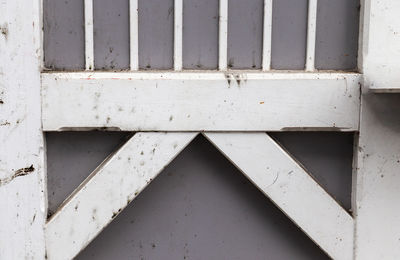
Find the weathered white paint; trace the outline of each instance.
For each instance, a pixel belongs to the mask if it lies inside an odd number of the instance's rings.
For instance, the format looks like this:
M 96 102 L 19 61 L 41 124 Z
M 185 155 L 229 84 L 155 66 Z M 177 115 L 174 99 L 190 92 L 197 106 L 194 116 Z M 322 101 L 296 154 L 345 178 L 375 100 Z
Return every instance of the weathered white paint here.
M 182 47 L 183 41 L 183 0 L 174 0 L 174 71 L 178 71 L 182 70 L 182 55 L 183 51 Z
M 400 21 L 399 17 L 400 7 L 400 2 L 395 0 L 379 1 L 363 0 L 361 13 L 364 17 L 364 21 L 361 25 L 359 67 L 364 74 L 364 82 L 362 100 L 359 143 L 357 161 L 357 174 L 355 194 L 355 216 L 356 220 L 355 239 L 355 260 L 400 259 L 400 206 L 400 140 L 399 136 L 400 130 L 400 122 L 399 118 L 400 110 L 400 99 L 398 94 L 375 94 L 371 92 L 400 92 Z
M 132 131 L 265 131 L 312 130 L 347 131 L 358 130 L 359 112 L 359 74 L 334 74 L 324 75 L 298 74 L 291 79 L 278 79 L 265 73 L 230 74 L 220 73 L 178 73 L 174 74 L 130 73 L 84 73 L 54 74 L 42 74 L 43 92 L 43 126 L 46 131 L 75 130 L 83 130 L 93 128 L 105 128 Z
M 265 133 L 204 133 L 205 137 L 209 139 L 214 145 L 266 195 L 314 241 L 328 254 L 334 259 L 352 259 L 353 253 L 353 219 L 310 175 L 271 138 Z
M 273 0 L 264 0 L 264 7 L 263 28 L 263 43 L 262 70 L 265 71 L 269 71 L 271 68 L 271 54 L 272 32 L 272 16 Z
M 41 48 L 41 1 L 7 0 L 0 2 L 0 259 L 4 260 L 21 259 L 44 259 L 45 253 L 44 234 L 43 230 L 46 216 L 46 183 L 44 173 L 44 150 L 43 137 L 41 129 L 40 80 Z
M 130 12 L 129 10 L 130 24 L 130 69 L 133 70 L 138 70 L 139 66 L 138 57 L 138 0 L 130 0 L 129 4 Z
M 222 71 L 227 70 L 227 52 L 228 30 L 228 0 L 219 0 L 219 64 L 218 68 Z
M 308 17 L 307 34 L 307 38 L 306 59 L 306 71 L 314 71 L 315 69 L 315 56 L 316 36 L 316 32 L 317 10 L 317 1 L 319 0 L 309 0 L 308 5 Z
M 46 226 L 46 246 L 48 259 L 72 259 L 122 211 L 189 143 L 198 133 L 140 133 L 135 134 L 132 138 L 117 151 L 105 160 L 76 190 L 60 207 L 59 211 L 54 214 Z
M 362 99 L 362 115 L 358 154 L 356 201 L 355 211 L 356 215 L 356 260 L 393 259 L 400 259 L 400 150 L 400 105 L 400 96 L 375 94 L 364 91 Z
M 400 21 L 399 17 L 400 9 L 400 1 L 394 0 L 379 1 L 369 0 L 363 0 L 363 13 L 364 22 L 362 23 L 362 34 L 360 50 L 360 57 L 362 57 L 359 66 L 364 74 L 365 80 L 365 85 L 373 91 L 378 92 L 400 92 Z
M 84 7 L 85 29 L 85 64 L 86 70 L 94 70 L 94 41 L 93 20 L 93 0 L 84 0 Z

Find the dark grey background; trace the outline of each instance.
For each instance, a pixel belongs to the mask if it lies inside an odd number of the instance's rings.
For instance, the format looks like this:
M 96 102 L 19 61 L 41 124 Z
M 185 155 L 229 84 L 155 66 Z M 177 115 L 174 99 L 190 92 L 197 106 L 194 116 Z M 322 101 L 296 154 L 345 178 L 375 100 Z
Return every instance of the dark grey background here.
M 319 0 L 318 5 L 316 51 L 316 68 L 321 69 L 356 70 L 358 36 L 359 0 Z M 44 0 L 44 29 L 45 67 L 55 70 L 84 70 L 84 34 L 83 1 L 73 0 Z M 129 60 L 129 0 L 94 0 L 95 68 L 101 70 L 122 70 L 128 68 Z M 184 0 L 183 51 L 183 64 L 185 69 L 216 69 L 218 54 L 218 0 Z M 139 65 L 141 69 L 173 69 L 173 25 L 174 19 L 173 0 L 139 0 Z M 228 39 L 228 64 L 233 69 L 261 69 L 262 42 L 263 0 L 229 0 Z M 272 69 L 304 69 L 306 44 L 307 12 L 308 0 L 274 0 L 273 9 L 272 50 Z
M 77 259 L 142 259 L 209 259 L 328 259 L 318 247 L 309 239 L 206 140 L 199 135 L 155 180 L 80 255 Z M 58 206 L 103 159 L 126 140 L 132 134 L 117 132 L 65 132 L 47 134 L 49 210 L 54 213 Z M 277 140 L 306 167 L 327 191 L 339 201 L 346 209 L 350 209 L 353 137 L 351 133 L 336 133 L 289 132 L 270 134 Z

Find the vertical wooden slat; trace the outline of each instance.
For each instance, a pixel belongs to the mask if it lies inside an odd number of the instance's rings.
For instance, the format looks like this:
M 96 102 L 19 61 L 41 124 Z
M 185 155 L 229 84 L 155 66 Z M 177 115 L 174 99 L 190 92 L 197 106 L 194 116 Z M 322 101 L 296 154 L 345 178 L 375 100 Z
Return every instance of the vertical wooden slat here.
M 129 4 L 130 30 L 130 69 L 133 70 L 138 70 L 139 65 L 138 58 L 138 0 L 130 0 Z
M 271 52 L 272 30 L 272 12 L 273 0 L 264 0 L 264 7 L 263 36 L 263 52 L 262 67 L 263 71 L 267 71 L 271 69 Z
M 182 70 L 182 36 L 183 26 L 182 28 L 183 20 L 183 0 L 175 0 L 174 3 L 174 70 L 178 71 Z
M 45 159 L 46 149 L 41 122 L 41 82 L 40 78 L 42 17 L 41 1 L 12 0 L 0 2 L 0 142 L 0 259 L 45 259 L 44 225 L 46 218 L 46 197 Z
M 84 4 L 85 28 L 85 64 L 86 70 L 94 70 L 94 50 L 93 19 L 93 0 L 85 0 Z
M 219 70 L 226 70 L 227 68 L 227 50 L 228 18 L 228 0 L 220 0 L 219 5 Z
M 309 0 L 308 13 L 308 17 L 307 36 L 307 40 L 306 61 L 306 71 L 314 71 L 315 69 L 315 55 L 316 35 L 316 31 L 317 9 L 317 0 Z

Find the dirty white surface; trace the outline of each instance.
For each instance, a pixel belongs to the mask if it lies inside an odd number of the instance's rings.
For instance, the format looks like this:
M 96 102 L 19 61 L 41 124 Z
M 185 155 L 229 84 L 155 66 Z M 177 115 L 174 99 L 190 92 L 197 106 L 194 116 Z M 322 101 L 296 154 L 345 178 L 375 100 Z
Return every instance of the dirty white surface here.
M 43 126 L 46 131 L 56 131 L 72 129 L 108 128 L 126 131 L 257 131 L 317 130 L 356 131 L 359 123 L 359 111 L 360 75 L 327 73 L 316 74 L 302 73 L 265 73 L 177 73 L 101 73 L 93 74 L 89 73 L 54 73 L 42 74 L 43 92 L 42 91 Z
M 362 98 L 362 116 L 358 155 L 358 162 L 356 200 L 356 256 L 356 260 L 373 259 L 398 259 L 400 255 L 400 215 L 400 121 L 400 94 L 376 94 L 366 92 Z
M 368 88 L 375 92 L 400 92 L 400 39 L 400 18 L 399 20 L 400 5 L 400 1 L 381 1 L 365 0 L 363 13 L 365 22 L 362 28 L 363 34 L 360 52 L 361 60 L 360 67 L 365 75 L 366 84 Z
M 0 259 L 44 259 L 44 234 L 43 230 L 46 214 L 46 202 L 44 170 L 44 146 L 41 128 L 40 81 L 41 32 L 39 1 L 12 0 L 14 1 L 0 1 L 0 213 Z

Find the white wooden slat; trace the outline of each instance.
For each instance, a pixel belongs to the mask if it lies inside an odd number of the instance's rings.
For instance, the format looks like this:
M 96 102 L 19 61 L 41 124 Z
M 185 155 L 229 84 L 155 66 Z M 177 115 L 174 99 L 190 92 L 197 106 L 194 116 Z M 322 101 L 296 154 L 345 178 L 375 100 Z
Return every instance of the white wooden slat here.
M 46 201 L 45 152 L 43 135 L 41 129 L 40 67 L 42 58 L 41 35 L 42 28 L 41 17 L 41 1 L 12 0 L 8 1 L 0 1 L 0 259 L 4 260 L 23 259 L 45 259 L 44 225 L 46 217 Z
M 193 139 L 198 133 L 168 133 L 156 132 L 142 133 L 138 132 L 132 138 L 117 151 L 103 162 L 60 207 L 59 211 L 55 213 L 46 225 L 46 235 L 47 255 L 48 259 L 72 259 L 87 245 L 156 177 Z
M 183 49 L 182 51 L 183 37 L 183 0 L 174 0 L 174 71 L 178 71 L 182 70 L 182 55 Z
M 317 10 L 317 1 L 319 0 L 309 0 L 308 5 L 308 16 L 307 35 L 307 39 L 306 60 L 306 71 L 314 71 L 315 69 L 315 56 L 316 36 L 316 32 Z
M 42 74 L 42 96 L 43 126 L 46 131 L 79 130 L 86 130 L 94 128 L 105 128 L 129 131 L 275 131 L 308 130 L 353 131 L 358 130 L 359 114 L 359 92 L 360 74 L 335 74 L 285 73 L 279 74 L 255 73 L 228 74 L 219 72 L 211 73 L 103 73 L 92 74 L 88 73 L 56 73 Z
M 269 71 L 271 68 L 271 53 L 272 31 L 272 16 L 273 0 L 264 0 L 264 5 L 263 36 L 263 54 L 262 67 L 263 71 Z
M 130 0 L 129 4 L 130 22 L 130 70 L 134 71 L 139 69 L 138 54 L 138 0 Z
M 270 137 L 265 133 L 204 133 L 205 137 L 209 140 L 240 170 L 295 223 L 317 244 L 329 255 L 334 259 L 353 259 L 353 218 L 342 208 L 337 203 L 307 172 Z
M 361 25 L 359 53 L 359 69 L 363 72 L 365 80 L 365 84 L 371 91 L 381 93 L 400 93 L 400 21 L 399 17 L 400 9 L 400 1 L 394 0 L 379 1 L 365 0 L 362 3 L 361 21 L 365 21 Z
M 228 25 L 228 0 L 219 0 L 219 70 L 223 71 L 228 69 L 227 68 L 227 57 Z
M 354 206 L 356 219 L 355 240 L 356 240 L 355 255 L 355 260 L 374 259 L 399 259 L 400 253 L 400 210 L 400 124 L 399 116 L 400 112 L 400 96 L 390 94 L 384 95 L 369 93 L 362 95 L 361 122 L 359 142 L 356 157 L 358 161 L 356 169 L 356 189 L 354 189 L 356 203 Z M 367 87 L 363 90 L 367 93 Z
M 85 66 L 86 70 L 94 70 L 94 41 L 93 20 L 93 0 L 84 0 L 84 6 L 85 28 Z

